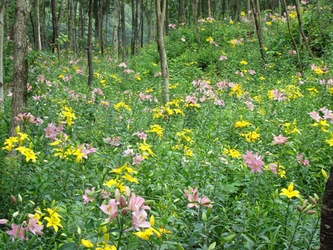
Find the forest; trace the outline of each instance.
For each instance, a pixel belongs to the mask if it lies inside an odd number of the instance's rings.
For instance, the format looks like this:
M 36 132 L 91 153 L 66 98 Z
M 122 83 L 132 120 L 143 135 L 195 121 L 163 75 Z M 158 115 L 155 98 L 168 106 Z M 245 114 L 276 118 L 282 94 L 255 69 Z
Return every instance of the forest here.
M 263 249 L 272 250 L 288 249 L 333 250 L 333 73 L 333 3 L 329 0 L 70 0 L 0 0 L 0 132 L 0 249 L 72 250 L 77 249 L 112 250 L 156 249 L 163 250 Z

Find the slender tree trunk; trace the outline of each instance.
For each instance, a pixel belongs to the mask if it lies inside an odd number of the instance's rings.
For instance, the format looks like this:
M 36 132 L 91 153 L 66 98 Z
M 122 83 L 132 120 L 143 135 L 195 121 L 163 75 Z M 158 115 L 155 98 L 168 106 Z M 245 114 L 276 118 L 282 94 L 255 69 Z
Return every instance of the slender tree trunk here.
M 212 7 L 211 0 L 208 0 L 208 16 L 211 17 L 212 17 Z
M 258 6 L 256 7 L 254 0 L 251 0 L 251 4 L 254 20 L 256 32 L 258 40 L 261 57 L 264 62 L 265 60 L 263 44 L 261 29 L 260 22 L 260 11 L 258 10 Z
M 57 4 L 56 0 L 51 0 L 52 21 L 53 32 L 52 47 L 52 52 L 54 53 L 56 49 L 59 63 L 61 59 L 61 49 L 60 45 L 59 40 L 60 33 L 59 20 L 62 14 L 62 1 L 61 3 L 58 16 L 57 15 Z
M 79 52 L 80 54 L 83 53 L 84 47 L 83 48 L 84 35 L 85 19 L 84 14 L 83 1 L 85 0 L 80 0 L 79 13 L 79 21 L 80 25 L 79 38 Z
M 196 33 L 196 38 L 198 44 L 200 41 L 199 33 L 198 16 L 198 0 L 193 0 L 192 3 L 192 7 L 193 11 L 194 21 Z
M 41 41 L 40 24 L 39 0 L 34 0 L 34 29 L 35 45 L 35 49 L 39 51 L 42 49 Z
M 23 130 L 21 122 L 16 120 L 15 118 L 19 113 L 23 113 L 26 107 L 27 95 L 28 66 L 28 62 L 26 58 L 28 45 L 27 26 L 29 19 L 29 13 L 30 9 L 29 0 L 17 0 L 16 4 L 15 15 L 15 20 L 13 28 L 14 34 L 13 33 L 14 47 L 14 53 L 13 82 L 12 109 L 10 124 L 9 136 L 15 135 L 15 127 L 20 126 Z
M 119 35 L 119 0 L 114 0 L 114 21 L 113 38 L 114 56 L 114 57 L 117 62 L 119 58 L 118 57 L 119 45 L 118 41 L 119 41 L 118 33 Z
M 167 57 L 165 49 L 165 41 L 164 26 L 166 10 L 166 0 L 155 0 L 156 9 L 157 27 L 157 38 L 158 50 L 160 58 L 161 70 L 163 80 L 162 91 L 162 95 L 163 103 L 165 104 L 169 102 L 169 72 L 168 68 Z
M 138 38 L 138 0 L 132 0 L 132 29 L 131 46 L 131 54 L 134 55 L 136 51 L 136 47 Z
M 140 36 L 141 40 L 140 41 L 140 47 L 142 48 L 144 44 L 144 12 L 143 3 L 141 0 L 140 9 Z
M 2 1 L 0 5 L 0 112 L 4 110 L 4 105 L 3 103 L 4 99 L 3 80 L 3 55 L 4 37 L 4 16 L 5 2 L 7 1 Z
M 122 61 L 125 62 L 126 60 L 126 55 L 127 57 L 126 50 L 126 31 L 125 14 L 125 5 L 124 0 L 120 0 L 121 2 L 121 21 L 122 37 L 122 48 L 123 46 L 122 54 Z
M 308 40 L 306 36 L 305 35 L 303 28 L 302 21 L 299 8 L 300 8 L 300 5 L 298 0 L 294 0 L 295 6 L 296 6 L 297 20 L 298 18 L 299 31 L 305 43 L 307 51 L 308 51 L 310 57 L 313 57 L 311 50 L 309 46 Z
M 283 2 L 286 13 L 287 26 L 290 38 L 291 38 L 294 48 L 295 52 L 296 51 L 298 62 L 299 71 L 302 73 L 302 63 L 300 57 L 299 51 L 297 45 L 297 44 L 291 31 L 289 16 L 287 13 L 287 7 L 286 0 L 283 0 Z
M 103 33 L 103 29 L 104 11 L 103 9 L 104 5 L 104 0 L 100 0 L 100 3 L 98 13 L 99 13 L 98 16 L 99 21 L 98 22 L 98 37 L 100 48 L 100 52 L 103 56 L 104 54 L 104 46 Z
M 320 250 L 332 250 L 333 248 L 333 168 L 331 168 L 330 175 L 326 185 L 322 201 L 321 216 L 320 237 Z
M 89 73 L 88 78 L 88 86 L 91 87 L 92 85 L 93 76 L 93 72 L 92 53 L 92 21 L 93 6 L 94 0 L 89 0 L 89 8 L 88 13 L 89 18 L 88 29 L 88 42 L 87 46 L 88 66 Z

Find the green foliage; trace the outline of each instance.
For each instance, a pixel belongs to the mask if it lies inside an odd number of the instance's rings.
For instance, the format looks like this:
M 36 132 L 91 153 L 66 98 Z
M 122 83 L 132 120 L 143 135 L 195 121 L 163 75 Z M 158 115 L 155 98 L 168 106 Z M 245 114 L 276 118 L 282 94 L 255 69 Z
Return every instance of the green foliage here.
M 170 30 L 166 41 L 170 76 L 170 103 L 161 106 L 161 96 L 159 59 L 155 42 L 145 46 L 138 55 L 123 63 L 112 61 L 112 55 L 94 57 L 94 77 L 92 90 L 87 87 L 86 59 L 71 57 L 60 66 L 55 55 L 30 53 L 29 58 L 31 65 L 29 82 L 31 86 L 27 110 L 21 117 L 24 123 L 24 131 L 9 140 L 4 133 L 0 138 L 1 147 L 0 178 L 2 188 L 0 218 L 9 221 L 0 225 L 0 249 L 21 249 L 27 246 L 31 249 L 196 249 L 312 249 L 318 247 L 321 197 L 332 160 L 332 73 L 332 61 L 321 58 L 306 59 L 303 75 L 299 75 L 294 55 L 289 54 L 290 47 L 285 22 L 274 22 L 263 29 L 267 63 L 261 61 L 257 42 L 251 23 L 243 19 L 238 23 L 217 21 L 206 19 L 199 22 L 198 35 L 193 27 L 181 26 Z M 26 226 L 30 214 L 35 215 L 43 226 L 43 236 L 26 231 L 27 241 L 18 237 L 13 240 L 8 233 L 13 224 Z M 0 129 L 7 132 L 9 126 L 10 98 L 5 98 L 5 113 L 1 114 Z M 142 211 L 140 218 L 146 227 L 135 225 L 136 211 Z M 133 201 L 133 192 L 148 208 Z M 53 222 L 49 223 L 50 212 L 57 215 Z

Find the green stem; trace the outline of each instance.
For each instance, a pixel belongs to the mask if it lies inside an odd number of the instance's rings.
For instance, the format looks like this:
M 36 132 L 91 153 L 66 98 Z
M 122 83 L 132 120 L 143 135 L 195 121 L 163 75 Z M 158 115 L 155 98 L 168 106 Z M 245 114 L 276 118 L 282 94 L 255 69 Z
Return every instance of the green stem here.
M 292 237 L 289 244 L 288 249 L 288 250 L 291 249 L 294 238 L 296 234 L 297 228 L 301 220 L 302 214 L 302 212 L 298 212 L 300 213 L 299 216 L 298 220 L 294 229 L 294 231 L 292 235 Z
M 118 225 L 120 232 L 117 245 L 117 250 L 121 249 L 120 248 L 121 240 L 122 240 L 123 230 L 123 223 L 121 215 L 119 219 L 117 219 L 118 223 Z
M 314 235 L 316 231 L 316 229 L 318 225 L 320 220 L 320 216 L 318 216 L 317 223 L 316 221 L 315 227 L 312 233 L 311 237 L 309 241 L 307 250 L 310 250 L 311 243 L 314 237 Z
M 286 236 L 287 238 L 287 222 L 289 209 L 290 203 L 291 202 L 289 198 L 288 203 L 285 215 L 284 231 L 285 238 Z

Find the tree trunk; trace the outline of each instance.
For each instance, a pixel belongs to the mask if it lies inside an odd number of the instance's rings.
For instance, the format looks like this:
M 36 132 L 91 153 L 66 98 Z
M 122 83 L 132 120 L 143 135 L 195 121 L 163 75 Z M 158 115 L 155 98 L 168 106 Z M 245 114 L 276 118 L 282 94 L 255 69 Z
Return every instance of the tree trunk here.
M 89 7 L 88 14 L 89 18 L 88 29 L 88 42 L 87 46 L 88 66 L 89 73 L 88 78 L 88 86 L 91 87 L 92 85 L 93 76 L 93 72 L 92 53 L 92 21 L 93 6 L 94 0 L 89 0 Z
M 28 45 L 27 26 L 29 19 L 29 13 L 30 9 L 29 0 L 17 0 L 16 4 L 15 15 L 15 20 L 13 28 L 14 34 L 13 33 L 14 47 L 14 54 L 13 81 L 12 109 L 10 124 L 9 136 L 15 136 L 15 127 L 20 126 L 23 130 L 21 122 L 16 120 L 15 118 L 19 113 L 23 113 L 26 107 L 27 93 L 28 67 L 28 62 L 26 58 Z
M 40 24 L 39 4 L 39 0 L 34 0 L 34 31 L 35 45 L 35 49 L 39 51 L 42 49 L 41 41 Z
M 56 0 L 51 0 L 52 21 L 53 34 L 52 41 L 52 52 L 54 53 L 56 49 L 58 60 L 60 63 L 61 55 L 61 49 L 59 41 L 60 32 L 59 21 L 60 18 L 62 13 L 62 1 L 61 3 L 61 7 L 60 5 L 58 17 L 57 16 L 57 9 Z
M 296 52 L 298 61 L 299 71 L 301 74 L 302 72 L 302 63 L 300 57 L 299 51 L 297 45 L 297 44 L 291 31 L 289 16 L 290 15 L 286 14 L 287 26 L 290 38 L 291 38 L 294 48 L 294 49 Z M 286 0 L 283 0 L 284 7 L 287 14 L 287 5 Z
M 178 23 L 183 23 L 185 21 L 185 17 L 184 14 L 185 16 L 184 5 L 184 0 L 179 0 L 178 5 L 179 5 L 178 12 Z
M 132 29 L 131 46 L 131 54 L 134 55 L 136 51 L 136 47 L 138 38 L 138 0 L 132 0 L 132 6 L 131 4 L 132 14 Z
M 162 99 L 164 104 L 168 103 L 169 101 L 169 73 L 167 61 L 167 57 L 165 49 L 165 41 L 164 26 L 166 10 L 166 0 L 155 0 L 156 13 L 157 23 L 157 38 L 158 50 L 160 58 L 161 70 L 163 80 L 162 91 Z
M 321 216 L 320 237 L 320 250 L 329 250 L 333 249 L 333 168 L 331 168 L 330 175 L 326 185 L 322 201 Z
M 212 17 L 212 7 L 211 0 L 208 0 L 208 16 L 211 17 Z
M 119 36 L 118 38 L 119 30 L 119 0 L 114 0 L 114 22 L 113 37 L 114 55 L 115 60 L 118 61 L 119 57 L 118 59 L 119 41 Z
M 251 4 L 254 20 L 256 32 L 258 40 L 261 57 L 264 62 L 265 60 L 264 51 L 262 37 L 260 22 L 260 9 L 259 11 L 258 6 L 256 7 L 254 0 L 251 0 Z
M 200 41 L 199 32 L 198 15 L 198 0 L 193 0 L 192 3 L 192 7 L 193 11 L 194 21 L 196 33 L 196 38 L 198 44 Z
M 125 62 L 126 60 L 126 31 L 125 14 L 125 5 L 124 0 L 120 0 L 121 2 L 121 22 L 122 38 L 122 45 L 123 49 L 122 52 L 122 61 Z
M 299 2 L 298 0 L 294 0 L 295 5 L 296 9 L 297 16 L 299 28 L 299 31 L 305 43 L 307 51 L 308 51 L 310 57 L 313 57 L 311 50 L 309 46 L 308 40 L 304 33 L 303 28 L 301 17 L 300 11 L 299 8 L 300 8 L 299 6 Z
M 4 100 L 3 81 L 3 54 L 4 36 L 4 16 L 5 2 L 7 1 L 2 1 L 0 5 L 0 112 L 4 110 L 4 106 L 3 102 Z

